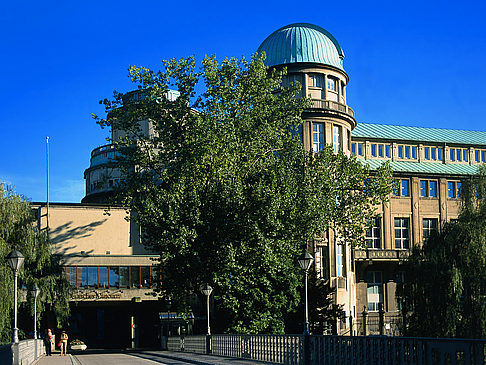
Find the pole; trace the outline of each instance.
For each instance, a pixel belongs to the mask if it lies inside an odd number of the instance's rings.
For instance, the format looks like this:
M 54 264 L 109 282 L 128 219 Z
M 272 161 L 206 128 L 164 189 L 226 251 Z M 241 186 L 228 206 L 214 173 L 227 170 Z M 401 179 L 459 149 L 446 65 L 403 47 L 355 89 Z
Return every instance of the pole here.
M 46 203 L 47 213 L 46 218 L 47 234 L 49 238 L 49 143 L 49 138 L 50 137 L 46 136 L 46 172 L 47 172 L 46 176 L 46 180 L 47 184 L 46 187 L 47 191 L 46 198 Z
M 34 339 L 37 339 L 37 326 L 36 321 L 37 323 L 37 313 L 36 309 L 37 295 L 34 295 Z
M 13 337 L 13 341 L 14 343 L 18 343 L 19 341 L 18 337 L 17 318 L 17 270 L 15 270 L 14 273 L 14 322 Z
M 210 306 L 209 297 L 211 296 L 207 295 L 207 335 L 210 335 L 210 321 L 209 317 L 210 313 L 210 308 L 209 304 Z
M 305 315 L 304 330 L 304 334 L 307 335 L 309 334 L 309 330 L 308 311 L 308 289 L 307 282 L 308 272 L 309 271 L 305 270 Z

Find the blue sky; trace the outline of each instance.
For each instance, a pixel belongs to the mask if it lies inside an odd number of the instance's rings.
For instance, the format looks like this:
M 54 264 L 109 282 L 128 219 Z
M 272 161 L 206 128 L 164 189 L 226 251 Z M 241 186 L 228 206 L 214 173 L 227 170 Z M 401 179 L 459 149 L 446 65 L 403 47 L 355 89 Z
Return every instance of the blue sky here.
M 486 113 L 486 30 L 484 18 L 486 3 L 479 1 L 452 2 L 408 1 L 365 2 L 361 1 L 247 1 L 243 2 L 201 1 L 87 1 L 81 2 L 11 1 L 0 4 L 0 67 L 2 71 L 0 94 L 0 127 L 1 145 L 0 180 L 14 186 L 17 192 L 34 201 L 46 201 L 45 137 L 50 136 L 50 200 L 57 202 L 79 202 L 84 195 L 84 171 L 89 165 L 90 150 L 107 143 L 108 131 L 100 129 L 91 118 L 91 113 L 102 113 L 98 100 L 111 95 L 113 90 L 126 91 L 132 89 L 126 73 L 130 64 L 158 69 L 162 59 L 187 57 L 194 54 L 199 61 L 206 54 L 219 57 L 251 55 L 269 34 L 286 24 L 304 22 L 316 24 L 331 32 L 345 51 L 344 67 L 350 77 L 347 93 L 348 103 L 356 112 L 357 121 L 405 125 L 486 131 L 485 117 Z

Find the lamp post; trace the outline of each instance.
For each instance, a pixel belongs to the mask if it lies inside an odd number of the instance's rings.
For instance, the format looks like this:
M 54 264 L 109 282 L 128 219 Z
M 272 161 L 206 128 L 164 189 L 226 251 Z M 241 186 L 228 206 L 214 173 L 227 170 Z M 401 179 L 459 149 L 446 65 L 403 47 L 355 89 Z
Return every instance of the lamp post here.
M 10 266 L 14 272 L 14 319 L 13 340 L 14 344 L 19 342 L 18 338 L 17 317 L 17 282 L 18 272 L 23 263 L 24 259 L 25 259 L 23 255 L 15 249 L 8 254 L 6 258 Z
M 30 291 L 30 292 L 34 299 L 34 339 L 37 339 L 37 313 L 36 306 L 37 298 L 40 293 L 40 289 L 36 286 L 38 285 L 34 285 L 34 286 Z
M 210 329 L 209 310 L 210 309 L 209 302 L 209 298 L 212 292 L 213 288 L 207 284 L 204 284 L 200 289 L 202 294 L 206 295 L 207 299 L 207 335 L 210 335 Z
M 308 335 L 309 333 L 308 309 L 307 279 L 308 275 L 308 271 L 314 260 L 313 256 L 309 253 L 307 251 L 298 257 L 298 262 L 305 274 L 305 312 L 304 331 L 304 335 Z

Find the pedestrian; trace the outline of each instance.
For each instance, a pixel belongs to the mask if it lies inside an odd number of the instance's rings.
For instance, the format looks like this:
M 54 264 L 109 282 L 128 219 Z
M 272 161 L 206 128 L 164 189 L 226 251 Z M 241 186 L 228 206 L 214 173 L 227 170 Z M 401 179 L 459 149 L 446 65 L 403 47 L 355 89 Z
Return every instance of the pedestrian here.
M 67 333 L 63 330 L 61 333 L 60 340 L 60 348 L 61 352 L 60 356 L 68 354 L 67 353 L 67 345 L 68 337 Z
M 52 352 L 53 337 L 52 333 L 50 329 L 47 329 L 46 331 L 43 339 L 46 350 L 46 356 L 50 356 L 52 355 L 51 350 Z

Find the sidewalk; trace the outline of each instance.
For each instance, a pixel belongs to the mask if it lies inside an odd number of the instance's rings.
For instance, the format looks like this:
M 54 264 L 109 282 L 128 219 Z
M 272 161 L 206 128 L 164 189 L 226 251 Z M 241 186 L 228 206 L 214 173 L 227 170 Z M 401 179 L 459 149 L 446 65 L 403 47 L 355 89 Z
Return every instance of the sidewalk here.
M 52 356 L 43 356 L 33 363 L 33 365 L 71 365 L 74 363 L 72 362 L 70 354 L 66 355 L 67 356 L 62 356 L 61 357 L 59 353 L 53 353 Z

